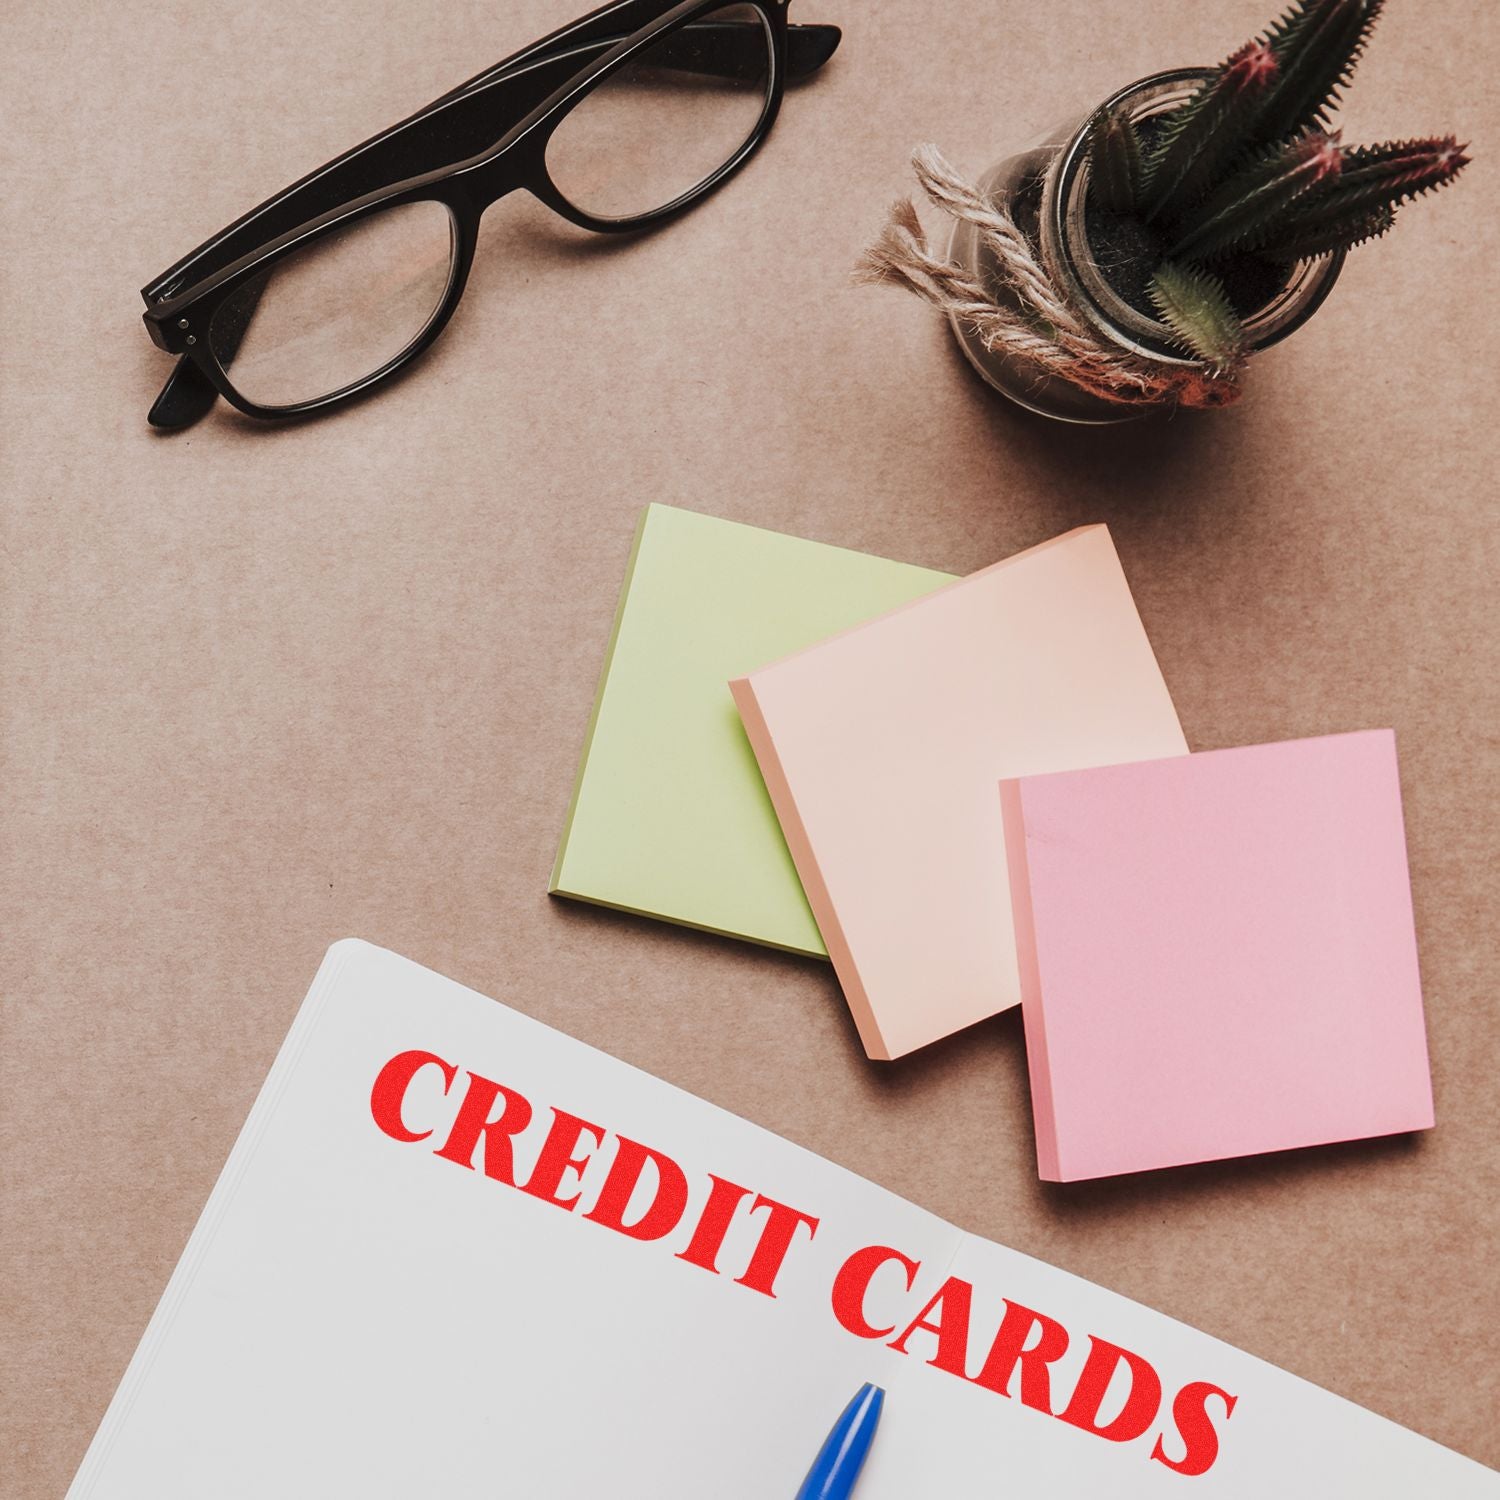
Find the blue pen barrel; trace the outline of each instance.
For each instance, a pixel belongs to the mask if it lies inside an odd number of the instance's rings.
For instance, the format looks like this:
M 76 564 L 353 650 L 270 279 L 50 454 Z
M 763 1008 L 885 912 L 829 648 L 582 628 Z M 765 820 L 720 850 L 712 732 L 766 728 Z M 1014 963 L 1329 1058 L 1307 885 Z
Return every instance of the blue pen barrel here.
M 883 1406 L 884 1392 L 882 1388 L 866 1383 L 847 1405 L 826 1439 L 794 1500 L 848 1500 L 868 1453 Z

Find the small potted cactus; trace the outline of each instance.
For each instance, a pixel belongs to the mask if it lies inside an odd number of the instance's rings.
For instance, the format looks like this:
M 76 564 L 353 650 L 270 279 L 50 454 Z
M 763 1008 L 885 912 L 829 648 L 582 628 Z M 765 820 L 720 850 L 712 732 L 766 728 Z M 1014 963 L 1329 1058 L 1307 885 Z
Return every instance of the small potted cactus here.
M 1347 146 L 1329 118 L 1367 44 L 1385 0 L 1299 0 L 1270 28 L 1215 68 L 1164 72 L 1134 83 L 1027 152 L 1007 158 L 969 189 L 935 153 L 918 154 L 917 171 L 930 195 L 958 220 L 946 263 L 928 254 L 914 213 L 906 205 L 866 260 L 868 273 L 905 284 L 947 310 L 963 349 L 987 381 L 1035 411 L 1077 421 L 1115 421 L 1164 405 L 1216 405 L 1235 398 L 1246 359 L 1304 323 L 1327 295 L 1350 248 L 1387 233 L 1403 203 L 1452 181 L 1468 160 L 1453 136 Z

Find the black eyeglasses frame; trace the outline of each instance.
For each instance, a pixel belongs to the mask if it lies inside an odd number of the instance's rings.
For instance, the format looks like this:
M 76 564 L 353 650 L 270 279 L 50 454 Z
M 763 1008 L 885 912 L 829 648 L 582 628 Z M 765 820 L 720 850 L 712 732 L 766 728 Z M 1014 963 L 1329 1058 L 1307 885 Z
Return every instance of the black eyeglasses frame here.
M 741 168 L 763 143 L 778 116 L 788 76 L 805 76 L 823 65 L 841 40 L 836 26 L 790 26 L 786 0 L 743 0 L 761 16 L 769 46 L 770 71 L 760 117 L 741 145 L 720 167 L 677 198 L 642 215 L 614 218 L 595 216 L 575 206 L 553 182 L 545 160 L 550 138 L 569 112 L 605 80 L 673 31 L 723 7 L 727 0 L 616 0 L 523 50 L 305 177 L 214 236 L 143 289 L 146 327 L 157 347 L 183 357 L 148 418 L 156 426 L 174 428 L 195 420 L 219 396 L 250 417 L 276 421 L 334 409 L 372 392 L 417 360 L 444 331 L 463 295 L 476 250 L 481 217 L 489 207 L 514 191 L 525 190 L 576 226 L 604 234 L 638 233 L 665 224 L 695 206 Z M 238 391 L 207 334 L 219 307 L 284 257 L 376 213 L 419 201 L 437 202 L 449 212 L 454 238 L 448 284 L 426 325 L 398 354 L 358 380 L 314 398 L 281 406 L 261 406 Z M 475 112 L 494 93 L 503 109 L 507 90 L 519 115 L 484 151 L 419 174 L 402 171 L 430 157 L 450 117 L 462 111 L 472 132 Z M 334 205 L 297 223 L 298 215 L 332 197 Z M 352 187 L 368 185 L 358 196 L 346 196 Z

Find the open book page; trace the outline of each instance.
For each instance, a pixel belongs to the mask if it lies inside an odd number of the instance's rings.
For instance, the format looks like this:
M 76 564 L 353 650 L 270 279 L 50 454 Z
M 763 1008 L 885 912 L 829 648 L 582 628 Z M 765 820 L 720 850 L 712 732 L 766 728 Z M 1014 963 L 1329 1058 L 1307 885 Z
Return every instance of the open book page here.
M 413 964 L 360 943 L 331 950 L 71 1491 L 72 1500 L 265 1500 L 269 1496 L 559 1500 L 564 1497 L 790 1496 L 842 1406 L 869 1374 L 871 1351 L 843 1332 L 828 1310 L 829 1288 L 848 1249 L 888 1237 L 913 1245 L 936 1265 L 952 1258 L 962 1237 L 948 1224 L 793 1145 Z M 396 1140 L 375 1122 L 371 1092 L 387 1063 L 419 1049 L 456 1069 L 450 1086 L 436 1063 L 414 1069 L 398 1101 L 400 1127 L 424 1140 Z M 625 1139 L 664 1157 L 687 1186 L 680 1210 L 653 1157 L 627 1203 L 600 1201 Z M 531 1122 L 512 1138 L 501 1130 L 438 1156 L 473 1099 L 509 1127 L 529 1105 Z M 717 1176 L 730 1215 L 704 1213 Z M 625 1233 L 661 1202 L 648 1240 Z M 598 1130 L 572 1127 L 557 1133 L 558 1111 Z M 470 1074 L 510 1092 L 490 1098 Z M 558 1171 L 562 1156 L 588 1162 Z
M 1136 1304 L 958 1229 L 794 1145 L 398 957 L 351 941 L 328 955 L 74 1483 L 70 1500 L 266 1500 L 266 1496 L 562 1500 L 789 1500 L 838 1411 L 865 1380 L 890 1392 L 858 1500 L 1050 1495 L 1128 1500 L 1161 1496 L 1498 1500 L 1500 1476 Z

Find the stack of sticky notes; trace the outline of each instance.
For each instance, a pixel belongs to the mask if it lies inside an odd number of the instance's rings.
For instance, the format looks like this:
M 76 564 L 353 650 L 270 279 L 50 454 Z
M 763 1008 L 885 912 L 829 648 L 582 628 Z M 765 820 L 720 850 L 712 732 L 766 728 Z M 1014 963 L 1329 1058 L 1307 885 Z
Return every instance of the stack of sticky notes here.
M 1015 780 L 1002 791 L 1041 1176 L 1069 1180 L 1428 1128 L 1433 1111 L 1394 742 L 1390 731 L 1372 731 Z
M 832 959 L 867 1053 L 892 1060 L 1022 1002 L 1042 1177 L 1071 1180 L 1423 1128 L 1433 1120 L 1393 736 L 1384 731 L 1191 755 L 1106 527 L 1082 527 L 962 579 L 659 506 L 649 507 L 639 529 L 553 882 L 553 892 Z
M 761 664 L 953 582 L 949 575 L 661 505 L 650 505 L 638 525 L 591 723 L 551 881 L 552 893 L 813 955 L 826 953 L 730 694 L 729 680 Z
M 893 1059 L 1021 1001 L 1004 850 L 995 807 L 999 780 L 1026 774 L 1186 753 L 1187 746 L 1107 530 L 1082 528 L 988 568 L 929 597 L 735 680 L 734 696 L 868 1054 Z

